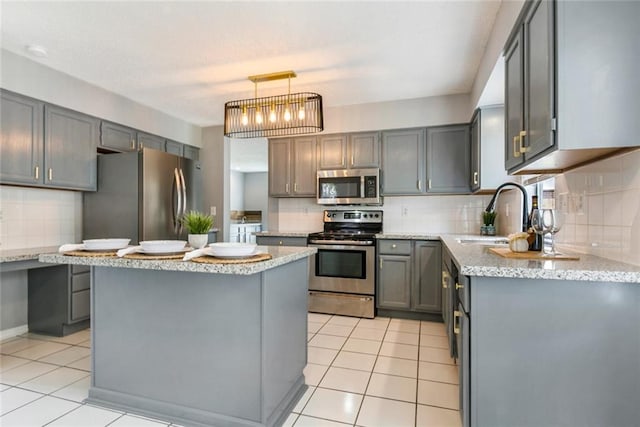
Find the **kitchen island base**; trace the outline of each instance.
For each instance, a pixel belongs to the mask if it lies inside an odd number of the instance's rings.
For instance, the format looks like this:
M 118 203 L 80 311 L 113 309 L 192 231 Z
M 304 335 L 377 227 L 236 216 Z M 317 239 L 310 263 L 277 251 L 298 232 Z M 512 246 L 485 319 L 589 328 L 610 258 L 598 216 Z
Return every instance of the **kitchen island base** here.
M 270 426 L 281 425 L 306 389 L 303 372 L 306 362 L 308 260 L 304 258 L 256 274 L 239 275 L 93 266 L 92 271 L 92 379 L 87 402 L 187 425 L 218 426 Z

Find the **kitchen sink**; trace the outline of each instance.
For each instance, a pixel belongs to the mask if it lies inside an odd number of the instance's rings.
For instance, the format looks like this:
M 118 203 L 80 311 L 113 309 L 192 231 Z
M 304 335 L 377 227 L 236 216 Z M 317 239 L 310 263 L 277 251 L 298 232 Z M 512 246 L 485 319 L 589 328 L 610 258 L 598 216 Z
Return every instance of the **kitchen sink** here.
M 474 236 L 461 238 L 456 239 L 457 242 L 464 245 L 474 245 L 497 246 L 503 246 L 508 245 L 508 240 L 506 237 L 484 236 Z

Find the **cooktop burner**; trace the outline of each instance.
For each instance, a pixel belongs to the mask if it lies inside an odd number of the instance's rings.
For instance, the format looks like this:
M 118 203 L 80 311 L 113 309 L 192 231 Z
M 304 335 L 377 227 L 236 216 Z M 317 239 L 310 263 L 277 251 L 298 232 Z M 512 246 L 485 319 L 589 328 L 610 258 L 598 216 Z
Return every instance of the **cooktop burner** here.
M 382 232 L 382 211 L 378 210 L 326 210 L 324 213 L 324 231 L 310 234 L 308 239 L 337 240 L 371 240 L 375 239 L 375 234 Z

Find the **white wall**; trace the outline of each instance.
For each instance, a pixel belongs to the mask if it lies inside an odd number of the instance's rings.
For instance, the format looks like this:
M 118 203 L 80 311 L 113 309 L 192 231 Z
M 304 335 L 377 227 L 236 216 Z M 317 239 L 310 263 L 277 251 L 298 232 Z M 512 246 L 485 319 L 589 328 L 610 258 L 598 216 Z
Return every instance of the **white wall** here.
M 233 210 L 240 211 L 245 210 L 244 202 L 245 180 L 245 174 L 241 172 L 235 171 L 230 171 L 230 204 L 229 208 L 232 212 Z
M 262 218 L 263 230 L 267 230 L 267 225 L 269 221 L 268 202 L 268 172 L 257 172 L 255 173 L 245 173 L 244 196 L 244 210 L 254 210 L 262 212 Z
M 126 98 L 89 83 L 52 69 L 29 59 L 2 49 L 0 53 L 0 86 L 5 89 L 101 118 L 132 127 L 184 143 L 200 147 L 202 136 L 200 127 L 186 122 L 169 115 Z

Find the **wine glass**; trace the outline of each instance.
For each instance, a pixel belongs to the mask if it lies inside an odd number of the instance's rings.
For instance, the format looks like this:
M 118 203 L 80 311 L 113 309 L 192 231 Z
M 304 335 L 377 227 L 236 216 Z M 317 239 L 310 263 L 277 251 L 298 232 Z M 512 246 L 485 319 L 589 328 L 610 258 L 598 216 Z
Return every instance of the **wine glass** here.
M 544 210 L 536 208 L 532 210 L 531 217 L 531 227 L 535 233 L 542 236 L 542 248 L 543 256 L 551 256 L 550 252 L 548 253 L 544 244 L 544 234 L 551 232 L 547 224 L 544 219 Z
M 559 252 L 556 251 L 555 244 L 555 235 L 561 228 L 561 216 L 559 212 L 553 209 L 543 209 L 542 220 L 545 228 L 550 235 L 551 233 L 551 249 L 549 252 L 545 252 L 545 255 L 552 256 L 559 255 Z

